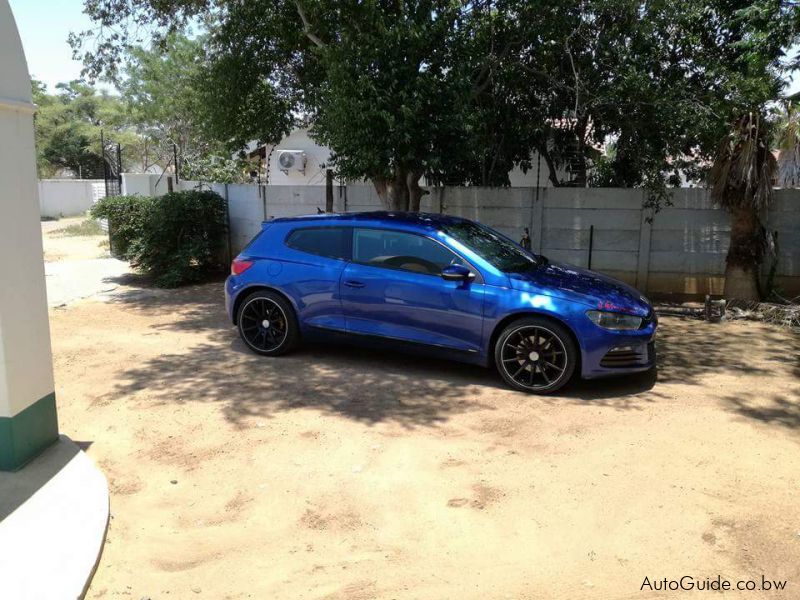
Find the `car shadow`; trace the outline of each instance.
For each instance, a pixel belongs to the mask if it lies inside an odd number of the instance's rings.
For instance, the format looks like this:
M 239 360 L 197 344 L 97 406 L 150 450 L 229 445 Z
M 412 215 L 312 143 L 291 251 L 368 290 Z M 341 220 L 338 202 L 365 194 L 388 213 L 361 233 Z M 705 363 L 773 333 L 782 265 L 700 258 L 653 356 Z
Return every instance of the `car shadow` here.
M 408 427 L 436 425 L 461 412 L 497 408 L 486 389 L 546 403 L 571 403 L 636 411 L 665 397 L 658 387 L 667 382 L 701 386 L 707 375 L 721 372 L 764 374 L 797 358 L 800 347 L 798 340 L 788 340 L 784 332 L 767 329 L 757 332 L 763 339 L 765 360 L 751 361 L 745 352 L 732 352 L 732 348 L 747 348 L 756 333 L 745 329 L 668 317 L 662 319 L 657 342 L 657 369 L 643 373 L 583 381 L 578 379 L 553 396 L 533 396 L 509 390 L 494 370 L 419 355 L 340 344 L 305 345 L 289 355 L 271 360 L 251 353 L 240 340 L 222 305 L 222 284 L 218 282 L 165 291 L 131 288 L 108 299 L 123 309 L 159 317 L 152 329 L 201 334 L 197 338 L 185 337 L 191 345 L 142 361 L 124 371 L 110 396 L 120 397 L 147 389 L 151 398 L 162 403 L 219 402 L 227 419 L 238 424 L 251 417 L 268 417 L 278 411 L 312 408 L 370 424 L 391 420 Z

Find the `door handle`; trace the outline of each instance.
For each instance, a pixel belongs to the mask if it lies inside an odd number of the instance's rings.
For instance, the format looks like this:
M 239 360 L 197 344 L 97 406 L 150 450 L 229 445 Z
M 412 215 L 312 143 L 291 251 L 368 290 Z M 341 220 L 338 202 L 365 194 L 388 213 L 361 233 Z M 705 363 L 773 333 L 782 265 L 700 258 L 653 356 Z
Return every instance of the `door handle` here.
M 366 284 L 362 282 L 358 281 L 350 280 L 344 281 L 344 285 L 351 288 L 361 288 L 365 287 Z

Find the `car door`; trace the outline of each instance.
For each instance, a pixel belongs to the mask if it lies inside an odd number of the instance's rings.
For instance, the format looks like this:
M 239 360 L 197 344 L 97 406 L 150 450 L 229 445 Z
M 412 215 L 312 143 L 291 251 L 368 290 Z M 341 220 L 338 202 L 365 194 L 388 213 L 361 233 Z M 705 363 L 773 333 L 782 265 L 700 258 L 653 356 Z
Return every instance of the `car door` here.
M 297 306 L 301 327 L 309 326 L 344 331 L 346 327 L 339 293 L 341 276 L 349 258 L 349 247 L 352 237 L 351 229 L 344 227 L 318 226 L 300 226 L 289 232 L 284 242 L 286 248 L 282 271 L 276 278 L 285 282 L 284 287 L 293 298 Z
M 345 269 L 341 281 L 341 298 L 348 333 L 377 336 L 470 352 L 480 352 L 482 338 L 484 286 L 479 274 L 471 268 L 477 276 L 473 281 L 447 281 L 441 278 L 441 269 L 449 264 L 467 264 L 463 259 L 439 242 L 419 234 L 395 230 L 355 227 L 353 231 L 352 260 Z

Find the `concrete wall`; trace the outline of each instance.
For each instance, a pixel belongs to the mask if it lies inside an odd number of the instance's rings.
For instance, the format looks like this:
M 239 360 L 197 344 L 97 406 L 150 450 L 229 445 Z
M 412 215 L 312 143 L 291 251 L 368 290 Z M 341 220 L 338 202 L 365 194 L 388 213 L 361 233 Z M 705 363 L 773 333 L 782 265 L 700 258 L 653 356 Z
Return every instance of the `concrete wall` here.
M 137 195 L 145 197 L 150 197 L 155 195 L 155 186 L 160 176 L 149 174 L 134 174 L 124 173 L 122 177 L 122 195 L 131 196 Z
M 44 217 L 56 218 L 83 215 L 91 207 L 94 200 L 98 197 L 98 193 L 105 195 L 104 180 L 51 179 L 49 180 L 39 180 L 39 196 L 40 214 Z
M 728 213 L 713 206 L 705 189 L 681 188 L 671 190 L 672 205 L 653 215 L 643 208 L 644 192 L 638 189 L 597 188 L 502 188 L 446 187 L 432 189 L 422 200 L 422 211 L 462 216 L 482 222 L 519 241 L 526 227 L 530 230 L 533 250 L 553 260 L 588 268 L 590 235 L 592 239 L 592 268 L 625 281 L 650 294 L 692 297 L 722 293 L 730 227 Z M 237 254 L 259 230 L 262 221 L 282 217 L 316 213 L 325 207 L 325 186 L 241 185 L 204 184 L 229 199 L 232 252 Z M 775 203 L 765 220 L 768 230 L 777 230 L 779 235 L 779 260 L 777 283 L 789 295 L 800 295 L 800 190 L 776 190 Z M 383 207 L 372 185 L 334 186 L 334 211 L 339 212 L 358 212 L 379 210 Z M 177 189 L 197 189 L 199 183 L 182 181 Z

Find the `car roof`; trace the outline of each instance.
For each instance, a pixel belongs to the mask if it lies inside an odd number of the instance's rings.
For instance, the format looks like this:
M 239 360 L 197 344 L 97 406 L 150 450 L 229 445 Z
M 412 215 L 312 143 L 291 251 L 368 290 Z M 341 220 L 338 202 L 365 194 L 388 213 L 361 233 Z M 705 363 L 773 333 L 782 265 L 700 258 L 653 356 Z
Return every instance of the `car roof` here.
M 277 223 L 306 222 L 320 224 L 329 222 L 346 224 L 370 223 L 397 224 L 436 229 L 440 227 L 457 223 L 470 222 L 466 219 L 459 217 L 434 213 L 423 213 L 392 211 L 374 211 L 368 212 L 312 215 L 278 218 L 264 223 Z

